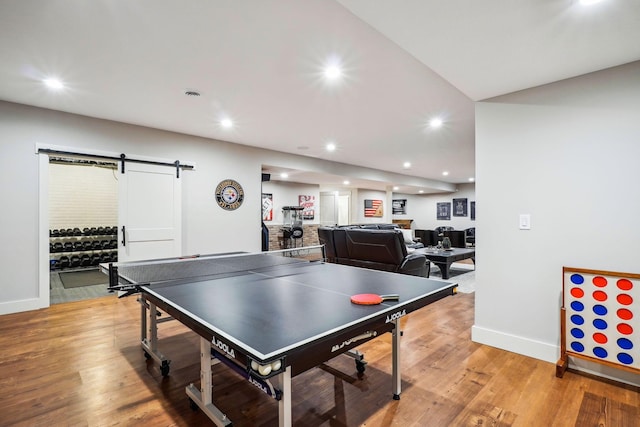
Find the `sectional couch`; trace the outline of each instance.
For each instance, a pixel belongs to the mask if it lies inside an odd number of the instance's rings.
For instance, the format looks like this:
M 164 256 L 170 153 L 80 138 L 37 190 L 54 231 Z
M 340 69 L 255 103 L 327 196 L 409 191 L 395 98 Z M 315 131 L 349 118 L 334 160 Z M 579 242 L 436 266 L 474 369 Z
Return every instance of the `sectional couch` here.
M 325 260 L 329 262 L 424 277 L 429 277 L 430 265 L 424 254 L 409 253 L 405 244 L 405 239 L 402 232 L 395 228 L 384 229 L 376 228 L 344 227 L 318 227 L 319 242 L 325 247 Z

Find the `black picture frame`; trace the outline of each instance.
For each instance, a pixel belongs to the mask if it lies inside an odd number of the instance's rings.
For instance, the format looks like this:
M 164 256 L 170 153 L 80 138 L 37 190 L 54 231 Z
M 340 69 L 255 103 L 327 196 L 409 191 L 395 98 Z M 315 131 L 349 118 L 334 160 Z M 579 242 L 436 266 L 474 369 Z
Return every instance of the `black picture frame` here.
M 474 221 L 475 221 L 476 217 L 476 203 L 475 201 L 471 201 L 470 204 L 470 219 Z
M 392 202 L 392 214 L 397 215 L 403 215 L 407 213 L 406 207 L 407 205 L 407 199 L 393 199 Z
M 467 217 L 468 215 L 468 199 L 466 198 L 457 198 L 453 199 L 453 206 L 452 212 L 453 216 L 458 217 Z
M 437 205 L 437 220 L 450 220 L 451 218 L 451 202 L 438 202 Z

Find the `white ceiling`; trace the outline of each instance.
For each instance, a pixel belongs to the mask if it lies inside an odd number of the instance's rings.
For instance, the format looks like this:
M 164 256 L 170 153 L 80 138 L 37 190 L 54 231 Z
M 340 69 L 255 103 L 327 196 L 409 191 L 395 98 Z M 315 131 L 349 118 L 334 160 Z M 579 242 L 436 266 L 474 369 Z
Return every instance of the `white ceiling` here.
M 364 0 L 135 0 L 0 0 L 0 100 L 20 103 L 362 166 L 425 179 L 462 184 L 474 175 L 474 101 L 479 100 L 591 72 L 640 59 L 640 1 L 610 0 L 586 8 L 570 0 L 408 0 L 391 2 Z M 324 65 L 335 60 L 344 67 L 344 79 L 327 83 L 322 74 Z M 68 88 L 52 94 L 41 83 L 42 78 L 57 75 Z M 427 127 L 428 120 L 436 115 L 444 118 L 444 126 L 437 130 Z M 236 125 L 230 130 L 219 126 L 221 117 L 231 117 Z M 332 140 L 339 148 L 331 154 L 324 150 L 325 143 Z M 185 90 L 197 90 L 201 97 L 186 97 Z M 410 169 L 402 168 L 405 161 L 413 163 Z

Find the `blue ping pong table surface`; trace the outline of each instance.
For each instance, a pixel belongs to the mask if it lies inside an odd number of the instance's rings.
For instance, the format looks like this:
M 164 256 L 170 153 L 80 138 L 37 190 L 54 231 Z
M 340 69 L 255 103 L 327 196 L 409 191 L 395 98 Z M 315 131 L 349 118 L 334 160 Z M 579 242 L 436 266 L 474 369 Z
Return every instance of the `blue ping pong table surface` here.
M 308 344 L 380 317 L 396 318 L 452 293 L 455 284 L 411 276 L 321 262 L 311 262 L 293 258 L 259 254 L 246 256 L 234 256 L 150 263 L 119 264 L 119 276 L 130 283 L 137 283 L 142 293 L 183 323 L 190 325 L 202 335 L 217 337 L 240 349 L 260 362 L 281 357 L 291 350 L 304 348 Z M 396 294 L 400 295 L 399 301 L 386 301 L 379 305 L 364 306 L 351 303 L 350 296 L 361 293 Z

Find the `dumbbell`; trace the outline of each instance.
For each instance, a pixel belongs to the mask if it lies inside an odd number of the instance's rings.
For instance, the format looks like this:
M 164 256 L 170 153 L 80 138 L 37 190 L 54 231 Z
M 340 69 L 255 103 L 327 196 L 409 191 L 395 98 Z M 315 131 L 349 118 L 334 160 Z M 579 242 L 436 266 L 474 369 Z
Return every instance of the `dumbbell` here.
M 96 266 L 101 262 L 101 256 L 98 254 L 93 254 L 91 258 L 91 265 Z
M 82 243 L 84 251 L 92 250 L 92 241 L 83 241 Z
M 90 236 L 91 234 L 91 229 L 87 227 L 83 228 L 82 234 L 86 236 Z
M 79 241 L 77 241 L 73 243 L 74 252 L 75 251 L 80 251 L 84 250 L 84 247 L 83 242 Z
M 55 258 L 51 258 L 53 259 L 50 259 L 50 270 L 54 270 L 58 268 L 59 268 L 59 260 Z
M 53 245 L 53 252 L 63 252 L 63 250 L 64 248 L 62 243 L 60 242 L 54 242 Z
M 78 255 L 72 255 L 70 259 L 70 267 L 76 267 L 80 266 L 81 260 L 80 256 Z
M 59 267 L 62 269 L 69 267 L 70 263 L 69 257 L 67 256 L 61 256 L 59 260 Z
M 97 234 L 99 235 L 103 235 L 105 234 L 105 230 L 104 227 L 98 227 L 97 230 Z
M 113 240 L 112 238 L 109 243 L 109 248 L 113 249 L 117 249 L 118 245 L 118 244 L 117 240 Z
M 73 235 L 76 236 L 81 236 L 82 234 L 82 232 L 79 227 L 78 229 L 77 227 L 73 229 Z
M 111 257 L 109 253 L 105 252 L 103 252 L 100 256 L 101 262 L 106 263 L 111 261 Z
M 74 246 L 72 242 L 65 242 L 63 245 L 63 251 L 69 252 L 73 251 Z
M 84 254 L 81 256 L 80 263 L 81 266 L 90 266 L 91 264 L 91 258 L 89 255 L 85 254 Z
M 102 249 L 102 246 L 100 241 L 99 241 L 96 240 L 91 243 L 92 249 L 93 250 L 98 250 Z

